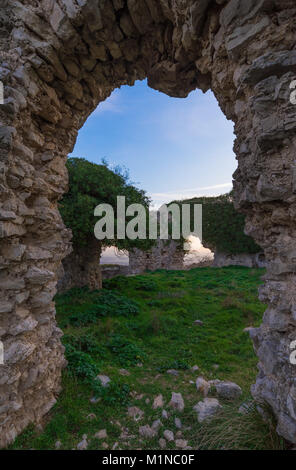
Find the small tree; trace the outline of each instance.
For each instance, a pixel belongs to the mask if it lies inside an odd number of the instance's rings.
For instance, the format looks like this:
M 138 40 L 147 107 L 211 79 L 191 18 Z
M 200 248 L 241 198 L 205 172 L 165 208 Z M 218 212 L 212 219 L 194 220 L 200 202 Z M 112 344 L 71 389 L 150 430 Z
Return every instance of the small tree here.
M 67 167 L 69 175 L 69 190 L 60 203 L 60 211 L 66 226 L 72 230 L 73 238 L 73 253 L 65 259 L 64 266 L 68 273 L 72 269 L 72 281 L 68 285 L 76 286 L 86 284 L 93 288 L 98 288 L 101 284 L 99 262 L 102 247 L 113 246 L 127 250 L 132 247 L 148 249 L 152 242 L 148 240 L 111 240 L 106 239 L 101 242 L 94 237 L 94 227 L 97 220 L 94 215 L 94 210 L 97 205 L 104 203 L 112 205 L 116 218 L 116 210 L 117 196 L 125 196 L 127 206 L 134 203 L 142 204 L 146 208 L 148 213 L 150 201 L 143 190 L 137 188 L 130 182 L 128 173 L 119 167 L 112 171 L 104 160 L 101 165 L 90 162 L 83 158 L 68 158 Z

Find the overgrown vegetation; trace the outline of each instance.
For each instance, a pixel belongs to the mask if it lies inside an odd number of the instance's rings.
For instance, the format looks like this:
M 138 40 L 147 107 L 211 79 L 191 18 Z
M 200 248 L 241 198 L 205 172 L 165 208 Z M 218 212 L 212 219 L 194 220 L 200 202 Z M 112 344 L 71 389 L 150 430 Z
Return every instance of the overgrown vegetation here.
M 193 210 L 194 204 L 202 204 L 203 212 L 203 244 L 214 251 L 230 254 L 248 253 L 252 254 L 257 253 L 263 250 L 255 243 L 253 239 L 244 233 L 245 223 L 245 216 L 235 210 L 233 202 L 233 192 L 216 197 L 203 197 L 180 201 L 183 204 L 191 204 L 191 217 L 193 220 Z
M 63 375 L 63 390 L 42 434 L 30 426 L 17 440 L 11 448 L 20 449 L 55 449 L 55 441 L 60 441 L 63 449 L 75 449 L 83 434 L 88 434 L 89 449 L 101 449 L 104 442 L 111 449 L 116 441 L 121 449 L 159 449 L 158 439 L 166 428 L 177 432 L 174 421 L 176 416 L 181 418 L 183 436 L 194 449 L 278 449 L 284 446 L 276 435 L 273 423 L 265 424 L 254 406 L 247 415 L 238 414 L 238 410 L 241 404 L 250 400 L 250 386 L 255 380 L 257 372 L 257 362 L 249 335 L 243 331 L 246 326 L 259 326 L 265 307 L 258 301 L 257 291 L 263 271 L 236 267 L 222 269 L 208 268 L 195 269 L 187 272 L 175 271 L 170 272 L 160 271 L 135 277 L 117 278 L 105 282 L 103 292 L 90 292 L 86 289 L 76 289 L 56 298 L 58 323 L 63 327 L 65 335 L 63 339 L 69 364 Z M 234 402 L 220 401 L 223 407 L 220 414 L 210 423 L 199 424 L 193 406 L 203 398 L 196 390 L 195 379 L 200 375 L 208 379 L 232 380 L 243 388 L 243 396 Z M 150 440 L 139 437 L 139 426 L 151 423 L 160 418 L 165 426 L 160 429 L 158 437 Z M 168 406 L 173 391 L 182 393 L 185 403 L 185 411 L 180 415 Z M 153 410 L 152 404 L 155 396 L 163 394 L 166 409 L 170 415 L 168 420 L 163 420 L 160 409 Z M 127 415 L 127 406 L 138 406 L 145 414 L 138 423 Z M 105 389 L 96 378 L 97 374 L 108 375 L 112 381 Z M 103 440 L 97 440 L 93 435 L 101 429 L 106 429 L 108 436 Z M 84 319 L 93 311 L 99 312 L 90 323 Z M 167 373 L 167 369 L 176 369 L 179 375 L 174 376 Z M 194 373 L 190 368 L 195 365 L 199 365 L 199 371 Z M 203 326 L 194 326 L 196 319 L 203 321 Z M 169 443 L 167 448 L 174 448 L 175 443 Z M 127 432 L 129 439 L 122 434 Z
M 144 249 L 150 248 L 152 244 L 151 240 L 136 240 L 132 241 L 127 238 L 123 240 L 117 238 L 117 196 L 124 196 L 126 201 L 126 206 L 133 204 L 140 204 L 146 209 L 148 218 L 148 209 L 150 201 L 144 190 L 139 189 L 131 182 L 127 171 L 119 166 L 114 169 L 109 168 L 107 161 L 102 161 L 102 164 L 97 164 L 90 162 L 83 158 L 69 158 L 66 164 L 69 176 L 69 191 L 64 196 L 60 204 L 60 212 L 66 226 L 72 230 L 73 236 L 73 246 L 75 250 L 87 247 L 90 240 L 94 239 L 94 229 L 95 225 L 98 220 L 94 215 L 94 210 L 100 203 L 108 204 L 114 209 L 115 223 L 114 239 L 106 239 L 102 240 L 102 246 L 116 246 L 120 249 L 127 249 L 133 247 L 137 247 Z M 127 222 L 131 219 L 127 217 Z

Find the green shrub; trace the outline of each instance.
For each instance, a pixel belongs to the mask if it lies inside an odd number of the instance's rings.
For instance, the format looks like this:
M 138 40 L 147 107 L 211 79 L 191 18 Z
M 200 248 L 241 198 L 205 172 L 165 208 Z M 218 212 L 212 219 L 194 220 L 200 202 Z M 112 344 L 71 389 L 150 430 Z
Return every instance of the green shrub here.
M 182 360 L 172 360 L 174 361 L 169 361 L 161 364 L 161 365 L 157 367 L 157 370 L 162 373 L 169 369 L 184 370 L 188 370 L 190 367 L 187 362 L 186 362 Z
M 140 308 L 138 303 L 116 292 L 105 290 L 91 292 L 86 289 L 75 289 L 75 292 L 72 292 L 70 296 L 61 296 L 58 300 L 58 305 L 63 305 L 63 309 L 65 312 L 65 307 L 70 310 L 74 310 L 74 313 L 69 313 L 61 319 L 60 326 L 63 328 L 70 324 L 76 327 L 80 327 L 97 323 L 98 319 L 105 317 L 123 316 L 128 317 L 138 315 Z M 82 301 L 81 307 L 77 308 L 77 300 Z
M 245 215 L 238 213 L 235 209 L 233 202 L 233 192 L 216 197 L 203 197 L 186 200 L 178 201 L 178 203 L 187 204 L 191 204 L 191 218 L 193 221 L 193 210 L 194 204 L 202 204 L 203 212 L 203 243 L 214 251 L 215 249 L 220 252 L 232 254 L 241 253 L 257 253 L 263 250 L 254 242 L 255 241 L 244 233 L 245 221 Z
M 63 337 L 63 344 L 71 346 L 76 350 L 84 352 L 91 354 L 101 354 L 102 352 L 102 346 L 97 343 L 97 341 L 92 334 L 88 333 L 77 336 L 66 334 Z
M 129 385 L 122 383 L 111 382 L 104 388 L 98 380 L 94 380 L 92 383 L 92 389 L 94 394 L 96 398 L 101 398 L 106 405 L 119 406 L 127 406 L 130 402 L 130 389 Z
M 156 282 L 152 279 L 147 277 L 141 276 L 137 276 L 134 281 L 133 286 L 135 290 L 152 291 L 156 290 L 158 287 Z
M 99 368 L 93 359 L 89 354 L 82 351 L 76 350 L 72 345 L 68 344 L 66 346 L 66 358 L 68 362 L 68 369 L 71 374 L 86 381 L 87 382 L 91 382 L 96 376 L 99 372 Z
M 111 338 L 107 344 L 107 347 L 115 354 L 118 361 L 121 365 L 125 366 L 134 365 L 138 363 L 145 360 L 146 356 L 145 352 L 139 347 L 121 335 L 112 335 Z
M 104 203 L 110 204 L 115 210 L 117 206 L 117 196 L 125 196 L 127 206 L 136 203 L 144 205 L 148 217 L 148 209 L 150 201 L 145 192 L 131 183 L 127 171 L 119 167 L 112 170 L 108 167 L 108 163 L 104 161 L 100 164 L 93 163 L 83 158 L 78 158 L 70 157 L 66 164 L 69 177 L 69 191 L 64 196 L 60 203 L 59 207 L 61 215 L 66 226 L 72 230 L 73 236 L 73 246 L 75 251 L 79 247 L 87 247 L 89 241 L 94 239 L 94 227 L 97 219 L 94 215 L 94 210 L 97 205 Z M 153 244 L 151 240 L 122 240 L 115 238 L 114 240 L 110 239 L 103 239 L 102 246 L 115 245 L 122 249 L 127 249 L 131 246 L 138 246 L 142 248 L 149 247 Z

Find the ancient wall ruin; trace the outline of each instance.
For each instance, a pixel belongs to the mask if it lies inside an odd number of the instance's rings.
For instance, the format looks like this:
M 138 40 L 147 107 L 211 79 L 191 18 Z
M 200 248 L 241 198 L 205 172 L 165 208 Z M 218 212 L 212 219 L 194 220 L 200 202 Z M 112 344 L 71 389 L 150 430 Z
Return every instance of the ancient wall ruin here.
M 183 246 L 173 240 L 168 241 L 158 239 L 155 245 L 149 250 L 143 251 L 137 248 L 129 251 L 129 270 L 130 274 L 140 274 L 146 271 L 154 271 L 159 269 L 176 270 L 184 268 L 184 257 L 185 253 L 183 249 Z
M 38 423 L 56 401 L 60 387 L 61 371 L 65 364 L 60 338 L 62 332 L 56 327 L 54 299 L 58 268 L 68 249 L 69 239 L 56 205 L 67 187 L 66 156 L 73 148 L 79 129 L 90 114 L 115 88 L 147 77 L 150 86 L 171 96 L 184 97 L 193 89 L 213 90 L 226 117 L 235 123 L 235 150 L 239 164 L 234 179 L 236 207 L 247 214 L 246 230 L 265 251 L 269 266 L 259 297 L 269 305 L 260 328 L 251 332 L 259 361 L 259 375 L 252 391 L 257 399 L 267 401 L 277 417 L 279 434 L 296 443 L 296 369 L 289 361 L 289 344 L 295 337 L 296 312 L 295 293 L 295 263 L 296 259 L 295 228 L 296 199 L 295 138 L 296 120 L 295 106 L 290 101 L 290 84 L 296 73 L 295 26 L 295 0 L 284 0 L 3 0 L 0 12 L 0 80 L 4 83 L 5 103 L 0 106 L 0 201 L 1 273 L 0 340 L 4 343 L 5 365 L 0 367 L 0 445 L 5 446 L 31 422 Z
M 232 254 L 217 252 L 216 250 L 214 257 L 213 266 L 215 267 L 238 266 L 242 266 L 252 268 L 266 268 L 267 264 L 265 259 L 265 255 L 263 253 L 251 254 L 248 253 Z
M 100 264 L 101 250 L 101 245 L 95 238 L 89 241 L 87 245 L 79 248 L 78 247 L 65 257 L 60 265 L 58 276 L 57 289 L 59 293 L 61 293 L 75 287 L 78 288 L 86 286 L 91 290 L 100 289 L 102 288 L 102 273 Z

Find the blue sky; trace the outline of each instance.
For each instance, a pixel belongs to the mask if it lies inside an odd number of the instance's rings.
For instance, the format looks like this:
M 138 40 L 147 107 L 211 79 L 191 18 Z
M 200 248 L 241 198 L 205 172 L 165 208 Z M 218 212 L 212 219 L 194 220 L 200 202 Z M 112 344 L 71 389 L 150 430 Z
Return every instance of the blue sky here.
M 112 95 L 92 113 L 80 131 L 72 156 L 85 158 L 98 164 L 105 157 L 111 165 L 121 165 L 129 169 L 131 180 L 140 187 L 146 190 L 156 206 L 172 200 L 202 195 L 218 195 L 231 190 L 232 175 L 236 168 L 236 161 L 232 150 L 234 137 L 232 122 L 226 120 L 212 92 L 204 94 L 198 90 L 194 91 L 185 99 L 177 99 L 169 97 L 148 87 L 146 81 L 138 82 L 132 87 L 124 86 L 114 91 Z

